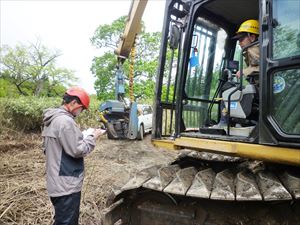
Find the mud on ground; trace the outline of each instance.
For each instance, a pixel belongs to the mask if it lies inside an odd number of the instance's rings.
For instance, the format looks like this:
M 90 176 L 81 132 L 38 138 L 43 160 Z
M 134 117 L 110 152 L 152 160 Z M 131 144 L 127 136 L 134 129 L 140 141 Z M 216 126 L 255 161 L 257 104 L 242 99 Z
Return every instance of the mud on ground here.
M 21 134 L 5 135 L 0 135 L 0 224 L 43 224 L 48 225 L 52 224 L 53 212 L 51 204 L 46 191 L 45 174 L 45 158 L 40 148 L 41 144 L 41 138 L 39 134 L 29 135 Z M 101 137 L 98 141 L 95 149 L 85 160 L 85 179 L 82 194 L 80 221 L 81 225 L 100 224 L 101 210 L 105 208 L 105 204 L 108 197 L 113 189 L 117 189 L 124 185 L 135 172 L 153 165 L 160 164 L 165 164 L 171 161 L 176 157 L 177 153 L 173 151 L 154 148 L 151 143 L 150 135 L 147 135 L 143 141 L 115 140 L 109 140 L 105 137 Z

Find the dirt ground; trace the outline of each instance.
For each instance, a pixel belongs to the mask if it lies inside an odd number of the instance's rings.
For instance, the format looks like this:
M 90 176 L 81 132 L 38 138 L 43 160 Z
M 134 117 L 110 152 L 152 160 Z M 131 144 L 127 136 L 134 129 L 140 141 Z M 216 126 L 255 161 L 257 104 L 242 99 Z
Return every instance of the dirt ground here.
M 45 173 L 45 158 L 40 149 L 41 143 L 41 139 L 39 134 L 32 135 L 21 135 L 17 133 L 13 135 L 1 135 L 0 140 L 0 224 L 39 224 L 48 225 L 52 224 L 53 212 L 51 204 L 46 192 Z M 113 189 L 117 189 L 124 185 L 135 172 L 155 164 L 166 164 L 176 158 L 177 152 L 173 151 L 154 148 L 151 143 L 151 138 L 148 134 L 143 141 L 115 140 L 109 140 L 105 137 L 101 137 L 94 151 L 85 158 L 85 179 L 82 194 L 81 205 L 80 224 L 84 225 L 95 224 L 100 224 L 101 210 L 105 208 L 105 204 L 108 197 Z

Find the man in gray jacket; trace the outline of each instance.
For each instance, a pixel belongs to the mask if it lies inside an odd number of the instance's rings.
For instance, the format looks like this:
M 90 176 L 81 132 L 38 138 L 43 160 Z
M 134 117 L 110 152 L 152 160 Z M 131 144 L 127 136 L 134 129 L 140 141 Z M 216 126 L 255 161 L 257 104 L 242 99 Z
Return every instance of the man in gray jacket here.
M 54 225 L 77 225 L 79 216 L 80 198 L 84 175 L 84 162 L 83 158 L 94 149 L 96 138 L 105 133 L 105 130 L 100 129 L 96 129 L 89 135 L 84 138 L 82 133 L 74 120 L 83 110 L 88 108 L 90 100 L 88 94 L 81 88 L 77 87 L 73 87 L 67 90 L 63 98 L 62 107 L 53 109 L 51 108 L 44 111 L 44 128 L 42 133 L 43 141 L 43 149 L 46 156 L 46 166 L 47 190 L 55 210 L 55 220 Z

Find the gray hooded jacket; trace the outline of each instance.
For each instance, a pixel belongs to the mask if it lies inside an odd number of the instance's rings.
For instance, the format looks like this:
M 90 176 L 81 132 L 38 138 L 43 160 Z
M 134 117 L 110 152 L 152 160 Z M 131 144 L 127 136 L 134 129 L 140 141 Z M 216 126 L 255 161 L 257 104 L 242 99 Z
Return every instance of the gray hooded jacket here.
M 81 191 L 84 175 L 84 162 L 83 157 L 85 156 L 93 150 L 95 146 L 95 140 L 93 136 L 88 136 L 84 139 L 82 133 L 74 120 L 74 116 L 62 107 L 54 109 L 48 109 L 44 111 L 44 128 L 42 133 L 43 141 L 43 149 L 46 156 L 46 166 L 47 190 L 50 197 L 55 197 L 67 195 Z

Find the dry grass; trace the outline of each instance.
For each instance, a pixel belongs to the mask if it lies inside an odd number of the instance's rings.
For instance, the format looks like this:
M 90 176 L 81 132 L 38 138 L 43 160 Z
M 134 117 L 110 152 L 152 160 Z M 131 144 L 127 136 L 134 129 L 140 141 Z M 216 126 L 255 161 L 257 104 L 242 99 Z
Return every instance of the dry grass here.
M 16 132 L 12 130 L 6 130 L 0 133 L 0 224 L 45 225 L 49 225 L 53 223 L 53 213 L 52 206 L 46 191 L 45 172 L 45 158 L 41 150 L 41 139 L 40 134 L 27 134 Z M 99 141 L 96 148 L 93 153 L 86 158 L 85 163 L 85 179 L 82 192 L 80 218 L 80 224 L 85 225 L 96 224 L 100 224 L 101 210 L 105 208 L 105 203 L 112 190 L 121 186 L 129 179 L 132 174 L 138 170 L 154 164 L 164 163 L 169 160 L 175 157 L 175 153 L 171 152 L 161 151 L 154 150 L 150 142 L 150 136 L 142 142 L 134 141 L 112 141 L 102 137 Z
M 0 146 L 0 196 L 0 218 L 1 224 L 49 224 L 52 216 L 51 209 L 45 188 L 45 182 L 42 178 L 44 175 L 44 161 L 43 156 L 40 151 L 40 137 L 37 135 L 27 135 L 12 131 L 7 131 L 7 133 L 2 132 Z
M 2 139 L 0 146 L 0 151 L 1 157 L 0 162 L 0 224 L 34 224 L 38 225 L 43 224 L 52 224 L 53 213 L 52 206 L 46 191 L 45 172 L 45 158 L 40 148 L 41 141 L 39 135 L 29 135 L 23 134 L 15 137 L 7 136 Z M 96 169 L 92 166 L 88 165 L 87 170 L 93 169 L 88 172 L 85 180 L 85 184 L 82 195 L 80 224 L 100 224 L 100 210 L 99 206 L 104 206 L 103 191 L 100 186 L 91 183 L 90 173 L 94 173 L 93 179 L 97 180 L 97 175 L 95 176 Z M 97 193 L 100 193 L 101 197 L 97 197 Z

